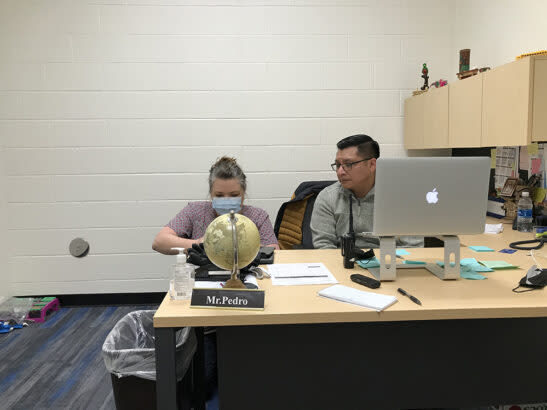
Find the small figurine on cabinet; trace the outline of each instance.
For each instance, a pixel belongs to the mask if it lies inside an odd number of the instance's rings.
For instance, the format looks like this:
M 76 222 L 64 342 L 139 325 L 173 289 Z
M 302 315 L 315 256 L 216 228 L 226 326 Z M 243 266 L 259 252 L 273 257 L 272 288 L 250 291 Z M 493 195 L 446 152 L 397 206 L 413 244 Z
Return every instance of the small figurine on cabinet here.
M 447 81 L 442 79 L 432 82 L 431 87 L 435 86 L 433 87 L 439 88 L 447 85 Z
M 423 62 L 422 75 L 421 77 L 424 79 L 424 84 L 421 88 L 421 90 L 425 91 L 426 90 L 429 88 L 428 81 L 429 80 L 427 64 Z

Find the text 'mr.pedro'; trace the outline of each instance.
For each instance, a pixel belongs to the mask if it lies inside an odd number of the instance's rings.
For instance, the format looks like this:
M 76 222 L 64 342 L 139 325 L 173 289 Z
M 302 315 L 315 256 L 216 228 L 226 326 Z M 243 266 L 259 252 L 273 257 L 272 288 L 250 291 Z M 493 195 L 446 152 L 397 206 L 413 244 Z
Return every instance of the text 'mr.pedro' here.
M 240 306 L 247 306 L 249 302 L 246 298 L 241 298 L 237 296 L 231 298 L 225 295 L 223 296 L 207 296 L 206 301 L 207 305 L 220 306 L 218 305 Z

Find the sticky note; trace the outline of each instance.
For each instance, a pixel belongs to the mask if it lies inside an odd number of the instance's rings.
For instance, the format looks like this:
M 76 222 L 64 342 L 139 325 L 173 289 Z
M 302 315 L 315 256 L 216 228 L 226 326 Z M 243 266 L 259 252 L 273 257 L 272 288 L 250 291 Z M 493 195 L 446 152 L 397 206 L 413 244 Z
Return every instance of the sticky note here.
M 396 249 L 396 255 L 402 256 L 403 255 L 408 255 L 411 253 L 409 252 L 404 249 Z
M 527 146 L 528 155 L 529 154 L 530 156 L 534 155 L 538 155 L 539 153 L 539 147 L 538 143 L 532 143 Z
M 438 261 L 436 262 L 440 267 L 444 267 L 444 262 L 442 261 Z M 453 262 L 450 263 L 451 266 L 455 266 L 455 263 Z M 461 265 L 460 266 L 461 268 Z
M 405 260 L 404 259 L 403 264 L 411 264 L 420 265 L 424 265 L 427 263 L 423 261 L 413 260 Z
M 533 191 L 532 199 L 534 203 L 544 202 L 542 201 L 545 199 L 547 191 L 545 188 L 535 188 Z
M 508 263 L 504 261 L 480 261 L 480 263 L 487 267 L 488 267 L 495 270 L 506 269 L 515 269 L 519 267 Z
M 359 266 L 366 269 L 369 268 L 381 267 L 380 266 L 380 262 L 376 257 L 368 259 L 356 261 Z
M 472 271 L 461 271 L 460 274 L 461 277 L 465 279 L 476 280 L 482 280 L 487 278 L 485 276 L 478 273 L 476 273 Z
M 539 158 L 532 158 L 531 161 L 531 172 L 532 174 L 536 174 L 540 173 L 541 165 L 541 159 Z
M 460 277 L 467 279 L 480 280 L 485 279 L 487 278 L 483 275 L 478 273 L 473 269 L 472 270 L 471 266 L 475 266 L 474 264 L 472 265 L 461 265 L 460 263 Z M 444 262 L 440 261 L 437 261 L 437 264 L 442 267 L 444 267 Z M 454 266 L 454 263 L 451 263 L 452 266 Z M 469 258 L 472 259 L 474 258 Z
M 460 264 L 469 270 L 471 270 L 475 272 L 490 272 L 494 270 L 490 268 L 482 265 L 474 258 L 465 258 L 460 260 Z
M 491 168 L 494 169 L 496 168 L 496 148 L 492 148 L 491 151 Z
M 493 252 L 494 250 L 486 246 L 469 246 L 469 248 L 477 252 Z

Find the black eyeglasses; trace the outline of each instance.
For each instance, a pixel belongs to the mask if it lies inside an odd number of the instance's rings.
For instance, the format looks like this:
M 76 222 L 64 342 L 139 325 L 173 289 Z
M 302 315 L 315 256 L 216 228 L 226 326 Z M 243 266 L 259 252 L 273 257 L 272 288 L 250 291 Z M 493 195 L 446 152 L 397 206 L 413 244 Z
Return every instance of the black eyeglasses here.
M 335 163 L 331 164 L 331 167 L 333 171 L 338 171 L 341 166 L 346 172 L 350 171 L 355 164 L 362 162 L 367 161 L 375 157 L 370 157 L 361 160 L 343 164 Z

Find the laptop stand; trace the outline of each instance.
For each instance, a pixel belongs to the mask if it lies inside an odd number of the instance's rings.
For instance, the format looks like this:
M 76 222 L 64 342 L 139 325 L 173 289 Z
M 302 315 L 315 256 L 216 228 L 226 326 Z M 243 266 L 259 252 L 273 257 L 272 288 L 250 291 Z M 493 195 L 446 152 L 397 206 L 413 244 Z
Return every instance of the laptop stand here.
M 425 268 L 438 277 L 443 280 L 451 280 L 460 278 L 460 242 L 458 236 L 441 236 L 438 238 L 444 241 L 444 268 L 434 263 L 424 265 L 404 264 L 396 265 L 396 244 L 395 237 L 391 236 L 382 236 L 380 239 L 380 268 L 370 268 L 368 269 L 378 281 L 392 281 L 396 280 L 396 269 L 408 269 Z M 452 262 L 450 260 L 451 255 L 455 256 Z

